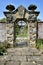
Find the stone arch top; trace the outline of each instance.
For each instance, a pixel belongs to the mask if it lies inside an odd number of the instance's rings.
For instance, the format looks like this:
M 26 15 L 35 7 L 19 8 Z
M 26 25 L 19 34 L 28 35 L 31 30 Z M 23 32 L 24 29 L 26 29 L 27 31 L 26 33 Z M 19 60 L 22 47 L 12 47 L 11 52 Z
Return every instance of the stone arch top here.
M 24 19 L 23 18 L 25 19 L 25 17 L 28 21 L 29 14 L 28 10 L 26 10 L 21 4 L 21 6 L 17 8 L 18 9 L 14 11 L 16 11 L 15 16 L 17 20 L 17 18 L 22 19 L 20 18 Z
M 4 13 L 8 20 L 9 19 L 10 20 L 12 16 L 12 20 L 15 21 L 17 19 L 27 19 L 27 21 L 29 17 L 29 13 L 27 9 L 21 5 L 14 11 L 12 12 L 4 12 Z
M 9 22 L 14 22 L 17 18 L 21 19 L 22 18 L 23 19 L 24 18 L 28 20 L 29 19 L 33 19 L 32 20 L 36 18 L 38 16 L 39 12 L 36 11 L 32 12 L 34 11 L 29 11 L 24 7 L 21 5 L 14 11 L 10 12 L 11 11 L 4 12 L 5 15 L 8 21 L 6 22 L 11 21 Z M 31 14 L 32 14 L 32 15 L 31 16 Z M 30 17 L 31 17 L 32 18 L 30 18 Z

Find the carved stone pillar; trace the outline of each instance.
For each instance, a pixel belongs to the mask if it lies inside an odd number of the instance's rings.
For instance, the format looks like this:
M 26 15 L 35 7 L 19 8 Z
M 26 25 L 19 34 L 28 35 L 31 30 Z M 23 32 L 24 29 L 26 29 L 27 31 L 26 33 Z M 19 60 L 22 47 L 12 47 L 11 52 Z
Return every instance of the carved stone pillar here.
M 13 47 L 14 41 L 14 27 L 13 16 L 12 17 L 13 13 L 9 12 L 4 12 L 4 13 L 6 17 L 6 22 L 7 20 L 6 25 L 6 34 L 8 45 L 8 47 Z M 15 21 L 15 20 L 14 19 L 14 21 Z
M 14 37 L 14 23 L 8 23 L 7 22 L 6 27 L 7 32 L 6 33 L 8 44 L 10 47 L 13 47 L 13 43 Z
M 30 26 L 30 32 L 29 30 L 30 34 L 30 45 L 34 45 L 36 42 L 36 22 L 32 23 L 31 22 L 29 28 Z

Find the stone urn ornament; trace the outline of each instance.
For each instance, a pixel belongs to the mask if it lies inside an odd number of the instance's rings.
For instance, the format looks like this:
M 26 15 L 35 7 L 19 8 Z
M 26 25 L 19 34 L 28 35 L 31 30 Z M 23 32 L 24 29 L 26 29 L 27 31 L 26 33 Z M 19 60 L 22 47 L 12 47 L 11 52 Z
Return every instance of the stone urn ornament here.
M 15 7 L 14 6 L 10 4 L 11 5 L 7 5 L 6 8 L 7 10 L 11 11 L 15 10 Z
M 28 7 L 28 9 L 33 11 L 36 10 L 37 6 L 32 4 Z

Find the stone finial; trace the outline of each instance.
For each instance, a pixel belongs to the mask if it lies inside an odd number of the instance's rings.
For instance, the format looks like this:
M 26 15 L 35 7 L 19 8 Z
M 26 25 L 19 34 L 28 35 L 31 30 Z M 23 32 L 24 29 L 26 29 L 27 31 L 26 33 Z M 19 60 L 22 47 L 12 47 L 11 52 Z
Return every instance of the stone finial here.
M 16 8 L 14 6 L 10 4 L 11 5 L 7 5 L 6 8 L 7 10 L 12 11 Z
M 35 5 L 31 4 L 28 8 L 29 10 L 33 10 L 33 11 L 38 7 Z

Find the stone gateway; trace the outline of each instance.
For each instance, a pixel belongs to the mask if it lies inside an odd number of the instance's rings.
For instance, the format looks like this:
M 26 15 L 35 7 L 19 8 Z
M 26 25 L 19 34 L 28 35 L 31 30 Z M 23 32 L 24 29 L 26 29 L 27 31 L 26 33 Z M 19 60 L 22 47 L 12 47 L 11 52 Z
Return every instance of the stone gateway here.
M 27 32 L 28 34 L 26 39 L 28 40 L 28 45 L 31 44 L 29 45 L 33 44 L 32 45 L 36 43 L 37 37 L 37 17 L 39 14 L 39 12 L 34 10 L 37 8 L 35 8 L 34 7 L 36 6 L 33 5 L 30 9 L 30 7 L 29 5 L 30 10 L 28 10 L 21 5 L 22 6 L 20 6 L 15 10 L 13 10 L 13 6 L 11 5 L 9 5 L 5 8 L 10 11 L 5 11 L 4 14 L 6 17 L 6 22 L 0 24 L 5 24 L 5 29 L 6 27 L 5 31 L 6 29 L 5 35 L 6 33 L 6 39 L 10 47 L 13 47 L 16 43 L 16 36 L 15 27 L 17 23 L 15 22 L 22 21 L 20 22 L 24 21 L 27 25 L 27 29 L 28 27 Z M 33 8 L 35 9 L 32 9 L 33 6 Z M 22 37 L 22 39 L 23 39 L 23 38 Z

